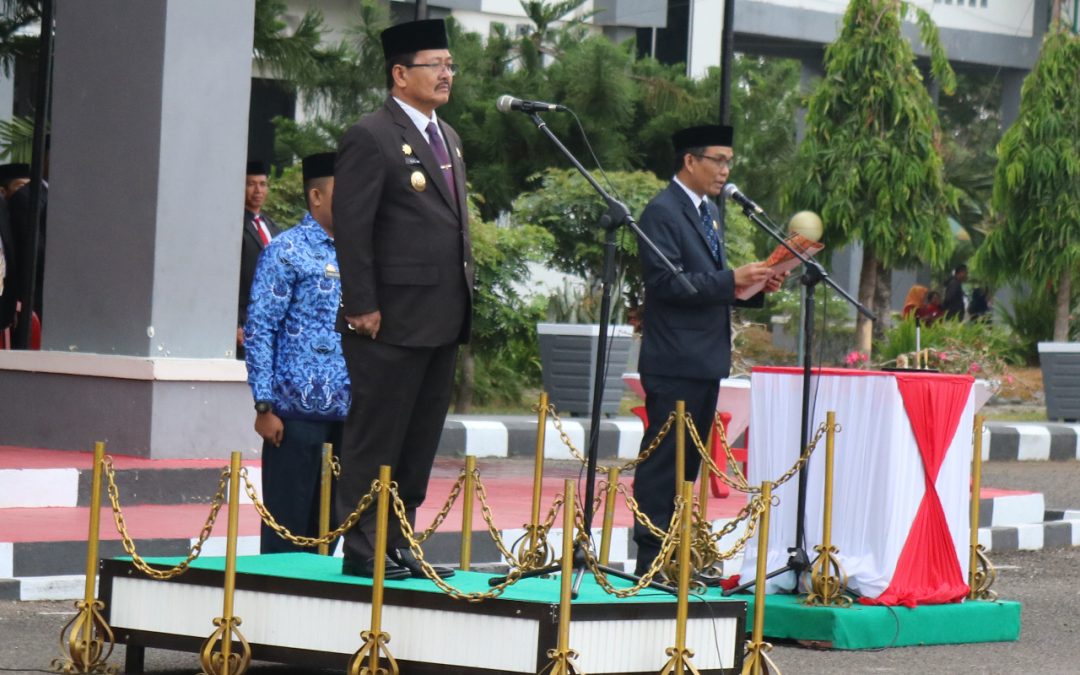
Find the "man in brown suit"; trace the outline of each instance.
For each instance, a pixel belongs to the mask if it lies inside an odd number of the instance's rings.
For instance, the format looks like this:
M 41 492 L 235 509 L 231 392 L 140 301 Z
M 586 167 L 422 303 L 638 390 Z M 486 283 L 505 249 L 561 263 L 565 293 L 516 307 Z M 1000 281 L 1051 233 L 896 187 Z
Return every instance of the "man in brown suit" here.
M 473 268 L 467 218 L 466 179 L 460 139 L 453 129 L 436 118 L 435 110 L 448 101 L 456 66 L 449 51 L 445 27 L 440 19 L 395 25 L 382 33 L 389 97 L 380 109 L 365 116 L 345 133 L 338 149 L 333 206 L 337 248 L 342 280 L 342 305 L 337 322 L 353 394 L 341 451 L 342 472 L 337 497 L 341 514 L 352 512 L 383 464 L 390 466 L 410 522 L 415 525 L 415 511 L 425 499 L 428 481 L 450 401 L 458 345 L 468 341 L 472 302 Z M 345 537 L 343 573 L 364 576 L 372 575 L 375 537 L 375 511 L 372 507 Z M 397 518 L 391 512 L 388 547 L 387 578 L 424 575 L 401 532 Z M 453 571 L 440 567 L 439 574 L 449 576 Z

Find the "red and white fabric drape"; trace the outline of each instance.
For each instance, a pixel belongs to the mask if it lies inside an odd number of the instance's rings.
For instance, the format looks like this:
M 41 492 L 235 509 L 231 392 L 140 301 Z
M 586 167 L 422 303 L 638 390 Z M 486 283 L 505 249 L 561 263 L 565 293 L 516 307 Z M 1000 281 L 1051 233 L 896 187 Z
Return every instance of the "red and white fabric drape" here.
M 934 604 L 960 601 L 967 592 L 971 443 L 975 404 L 971 377 L 929 373 L 894 373 L 840 369 L 816 369 L 811 384 L 811 429 L 815 431 L 831 409 L 843 431 L 836 435 L 832 521 L 833 542 L 852 588 L 870 602 L 892 605 Z M 750 483 L 776 479 L 796 461 L 799 453 L 802 370 L 797 368 L 756 368 L 752 374 L 749 464 Z M 783 567 L 795 542 L 798 485 L 795 478 L 773 492 L 780 501 L 771 515 L 767 569 Z M 821 539 L 824 472 L 824 438 L 807 468 L 805 547 L 811 560 Z M 755 575 L 757 537 L 747 545 L 741 574 L 745 580 Z M 793 588 L 794 575 L 786 574 L 770 580 L 768 591 Z

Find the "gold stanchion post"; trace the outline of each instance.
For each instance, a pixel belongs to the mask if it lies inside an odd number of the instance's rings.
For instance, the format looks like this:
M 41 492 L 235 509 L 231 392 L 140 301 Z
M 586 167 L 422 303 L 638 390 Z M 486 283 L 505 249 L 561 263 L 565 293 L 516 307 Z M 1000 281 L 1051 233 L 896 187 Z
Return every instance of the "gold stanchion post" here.
M 471 562 L 471 547 L 473 512 L 473 508 L 475 496 L 475 483 L 476 457 L 469 454 L 466 458 L 463 504 L 460 561 L 460 569 L 467 572 L 470 568 Z
M 716 560 L 711 541 L 711 528 L 708 515 L 708 505 L 710 497 L 712 470 L 709 463 L 702 461 L 698 494 L 698 509 L 700 520 L 694 529 L 696 534 L 694 546 L 699 552 L 701 569 L 697 571 L 703 575 L 723 577 L 723 562 Z M 707 451 L 711 452 L 714 434 L 714 426 L 710 424 L 710 431 L 707 437 L 706 444 Z
M 665 651 L 670 658 L 661 670 L 660 675 L 682 675 L 688 670 L 693 673 L 697 672 L 691 661 L 694 653 L 686 647 L 686 627 L 688 619 L 689 592 L 691 576 L 691 541 L 693 529 L 692 522 L 693 484 L 687 480 L 681 485 L 680 494 L 683 501 L 680 519 L 678 554 L 678 584 L 676 626 L 676 644 Z
M 838 549 L 831 544 L 831 518 L 833 491 L 835 431 L 835 412 L 829 411 L 827 415 L 823 521 L 822 543 L 814 548 L 819 553 L 811 567 L 811 589 L 803 601 L 805 605 L 848 607 L 852 605 L 852 598 L 842 592 L 847 584 L 847 577 L 837 557 Z
M 381 614 L 383 606 L 388 530 L 388 520 L 390 505 L 390 487 L 391 471 L 389 466 L 381 465 L 378 480 L 379 488 L 377 506 L 376 538 L 374 556 L 374 567 L 372 581 L 372 604 L 370 629 L 361 633 L 364 644 L 351 658 L 348 668 L 349 675 L 398 675 L 399 669 L 396 661 L 386 646 L 391 636 L 381 630 Z M 389 668 L 380 668 L 380 651 L 386 656 Z
M 320 490 L 319 537 L 325 537 L 329 532 L 333 473 L 332 469 L 333 463 L 333 448 L 331 443 L 323 443 L 322 456 Z M 320 543 L 318 547 L 318 552 L 321 556 L 330 554 L 328 543 Z
M 703 461 L 701 463 L 699 491 L 698 496 L 699 511 L 703 520 L 707 520 L 708 507 L 707 507 L 710 494 L 710 484 L 712 473 L 711 465 L 707 462 Z M 706 452 L 711 452 L 715 431 L 711 425 L 710 430 L 706 440 Z
M 742 675 L 764 675 L 779 672 L 766 654 L 773 646 L 763 641 L 765 609 L 765 594 L 770 514 L 773 484 L 767 481 L 762 483 L 760 497 L 763 506 L 757 533 L 758 541 L 752 638 L 748 644 L 742 671 Z
M 609 565 L 610 549 L 614 518 L 615 505 L 620 469 L 614 466 L 608 468 L 607 485 L 605 493 L 605 501 L 600 553 L 600 564 L 605 566 Z
M 679 494 L 682 488 L 682 485 L 685 480 L 685 462 L 686 450 L 685 446 L 686 436 L 685 405 L 684 401 L 680 400 L 676 402 L 676 435 L 675 440 L 676 458 L 676 475 L 675 494 Z
M 969 574 L 969 589 L 968 600 L 995 600 L 998 594 L 990 589 L 996 579 L 996 570 L 985 554 L 985 548 L 978 543 L 979 518 L 980 508 L 982 446 L 985 417 L 979 414 L 974 420 L 973 439 L 972 477 L 970 517 Z
M 551 675 L 577 675 L 581 673 L 574 660 L 579 654 L 569 647 L 569 632 L 571 615 L 572 586 L 574 570 L 573 565 L 575 521 L 575 504 L 574 481 L 567 478 L 564 482 L 564 492 L 563 543 L 562 547 L 560 600 L 558 638 L 557 648 L 548 650 L 547 655 L 551 661 L 542 673 L 550 668 Z
M 224 579 L 224 595 L 222 616 L 214 619 L 213 623 L 218 626 L 212 635 L 206 640 L 200 653 L 200 660 L 203 668 L 202 675 L 242 675 L 250 664 L 251 654 L 250 646 L 238 628 L 242 619 L 233 615 L 233 605 L 235 589 L 236 559 L 239 513 L 241 452 L 231 452 L 229 487 L 228 529 L 226 547 L 226 561 Z M 234 633 L 240 645 L 239 653 L 233 653 L 233 639 Z M 220 651 L 214 652 L 214 646 L 220 644 Z
M 538 405 L 537 430 L 534 457 L 534 466 L 531 511 L 530 521 L 527 527 L 528 535 L 523 544 L 526 548 L 517 553 L 518 564 L 525 570 L 541 567 L 548 561 L 548 551 L 546 539 L 541 538 L 540 517 L 544 468 L 544 458 L 546 431 L 546 423 L 549 405 L 549 399 L 546 391 L 541 391 Z
M 89 520 L 84 600 L 75 602 L 76 616 L 64 626 L 60 635 L 61 652 L 65 651 L 65 633 L 68 658 L 52 660 L 53 669 L 69 673 L 113 673 L 116 669 L 106 664 L 113 649 L 114 635 L 101 613 L 104 603 L 96 599 L 96 573 L 99 561 L 101 491 L 105 443 L 95 442 Z

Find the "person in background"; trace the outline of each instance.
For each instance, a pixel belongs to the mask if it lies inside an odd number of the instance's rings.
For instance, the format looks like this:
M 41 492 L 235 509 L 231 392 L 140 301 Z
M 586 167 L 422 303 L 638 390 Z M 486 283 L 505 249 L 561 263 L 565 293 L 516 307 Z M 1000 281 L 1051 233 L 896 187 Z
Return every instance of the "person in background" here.
M 7 199 L 30 181 L 30 165 L 23 163 L 8 164 L 0 165 L 0 197 Z
M 29 316 L 32 327 L 39 321 L 43 322 L 43 296 L 47 226 L 48 183 L 51 136 L 47 135 L 43 171 L 43 180 L 39 191 L 40 213 L 35 246 L 35 224 L 31 222 L 32 208 L 29 167 L 23 172 L 21 166 L 11 174 L 13 178 L 8 184 L 5 193 L 12 231 L 14 235 L 15 264 L 17 277 L 14 281 L 18 294 L 16 300 L 20 306 L 16 323 L 24 316 Z M 12 330 L 12 347 L 16 349 L 40 349 L 40 335 L 35 336 L 36 328 L 32 328 L 26 341 L 21 340 L 20 331 Z M 32 273 L 36 258 L 36 274 Z
M 968 317 L 971 322 L 989 323 L 991 319 L 991 306 L 989 294 L 989 290 L 985 287 L 981 287 L 974 288 L 968 307 Z
M 269 163 L 261 160 L 252 160 L 247 163 L 245 186 L 245 204 L 241 256 L 236 344 L 236 358 L 244 360 L 244 327 L 246 323 L 248 302 L 251 295 L 251 286 L 257 262 L 261 253 L 271 241 L 280 231 L 276 223 L 261 211 L 268 194 Z
M 931 325 L 943 316 L 943 311 L 941 305 L 941 296 L 939 292 L 935 291 L 931 291 L 927 296 L 925 303 L 915 311 L 915 316 L 926 325 Z
M 11 222 L 6 199 L 9 187 L 15 179 L 12 175 L 14 164 L 0 166 L 0 349 L 10 348 L 11 338 L 9 329 L 14 325 L 19 296 L 19 283 L 15 233 Z
M 917 310 L 925 304 L 928 291 L 926 286 L 915 284 L 909 290 L 904 303 L 901 313 L 901 317 L 906 319 L 914 315 Z
M 338 334 L 333 329 L 341 297 L 340 276 L 334 244 L 332 210 L 334 153 L 320 153 L 303 159 L 303 179 L 308 211 L 299 224 L 273 239 L 259 258 L 253 277 L 244 335 L 248 380 L 255 402 L 255 430 L 263 439 L 262 480 L 263 501 L 277 521 L 296 535 L 318 537 L 318 523 L 322 449 L 324 443 L 331 443 L 336 454 L 341 445 L 343 427 L 350 403 L 350 386 Z M 261 554 L 302 550 L 283 539 L 264 523 L 261 532 Z
M 966 265 L 960 263 L 946 283 L 944 290 L 944 297 L 941 303 L 944 318 L 963 321 L 965 314 L 965 296 L 962 284 L 968 279 L 968 269 Z

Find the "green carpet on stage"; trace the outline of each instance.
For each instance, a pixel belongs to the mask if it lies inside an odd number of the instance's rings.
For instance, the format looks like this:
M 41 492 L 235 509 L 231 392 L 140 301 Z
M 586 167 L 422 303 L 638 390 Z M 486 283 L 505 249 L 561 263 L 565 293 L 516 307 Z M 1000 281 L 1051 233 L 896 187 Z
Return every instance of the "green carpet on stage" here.
M 770 595 L 766 597 L 765 634 L 769 638 L 828 642 L 833 648 L 847 650 L 870 649 L 906 646 L 1011 641 L 1019 640 L 1021 607 L 1017 602 L 998 601 L 994 602 L 978 601 L 938 605 L 921 605 L 914 608 L 854 605 L 849 608 L 808 607 L 801 604 L 797 595 Z M 752 626 L 754 599 L 752 595 L 737 595 L 748 602 L 747 627 Z
M 295 579 L 371 586 L 371 579 L 342 575 L 341 570 L 341 558 L 302 553 L 282 553 L 254 556 L 237 556 L 237 573 Z M 500 597 L 509 600 L 545 603 L 558 603 L 562 584 L 558 576 L 544 578 L 523 579 L 508 587 Z M 493 575 L 485 573 L 459 571 L 444 581 L 464 593 L 485 593 L 491 590 L 487 580 Z M 594 580 L 591 574 L 585 576 L 574 604 L 598 604 L 619 602 L 619 598 L 607 594 Z M 426 579 L 387 580 L 384 586 L 420 592 L 443 593 L 436 585 Z M 676 602 L 676 596 L 657 590 L 646 590 L 628 599 L 634 602 Z M 190 564 L 191 568 L 215 571 L 224 571 L 225 557 L 199 557 Z M 171 566 L 178 564 L 184 558 L 164 557 L 146 558 L 149 563 Z M 616 588 L 629 588 L 634 584 L 611 576 L 608 581 Z M 707 596 L 710 601 L 736 600 L 722 597 Z M 690 595 L 690 603 L 703 596 Z
M 855 650 L 906 646 L 1007 641 L 1019 640 L 1021 607 L 1019 603 L 1004 601 L 988 602 L 978 601 L 941 605 L 922 605 L 914 608 L 854 605 L 848 608 L 807 607 L 801 604 L 798 596 L 777 594 L 766 597 L 765 634 L 767 638 L 824 642 L 836 649 Z M 302 553 L 237 557 L 237 573 L 344 584 L 371 585 L 371 579 L 341 575 L 341 558 Z M 500 597 L 507 600 L 553 604 L 558 602 L 561 586 L 559 577 L 523 579 L 506 589 Z M 488 593 L 490 573 L 458 572 L 445 581 L 463 593 Z M 605 592 L 589 574 L 583 580 L 575 605 L 617 603 L 622 600 Z M 747 603 L 747 631 L 753 624 L 754 595 L 742 594 L 725 598 L 717 588 L 703 595 L 691 594 L 690 601 L 739 601 Z M 443 593 L 428 579 L 386 581 L 386 587 L 418 592 Z M 647 590 L 629 598 L 628 602 L 673 603 L 678 599 L 673 595 L 654 590 Z M 201 557 L 192 562 L 191 568 L 222 572 L 225 565 L 225 557 Z M 150 563 L 172 566 L 184 560 L 177 557 L 147 558 Z M 632 583 L 612 577 L 610 581 L 615 588 L 628 588 Z

